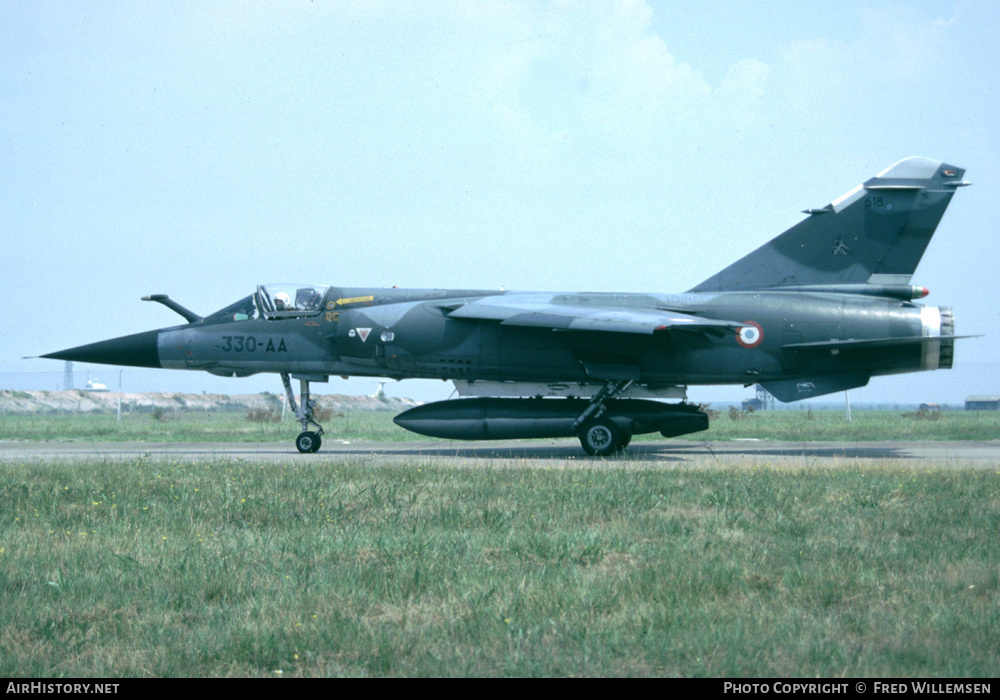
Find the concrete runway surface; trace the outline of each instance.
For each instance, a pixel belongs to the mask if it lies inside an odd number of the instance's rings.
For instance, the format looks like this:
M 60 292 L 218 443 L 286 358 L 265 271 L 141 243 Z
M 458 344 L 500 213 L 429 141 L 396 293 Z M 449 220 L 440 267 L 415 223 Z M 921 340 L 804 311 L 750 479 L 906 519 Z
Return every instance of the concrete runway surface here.
M 299 454 L 290 442 L 268 443 L 212 443 L 32 442 L 0 441 L 0 462 L 27 461 L 105 460 L 128 461 L 143 458 L 202 462 L 226 459 L 238 459 L 272 463 L 280 462 L 317 463 L 362 457 L 387 462 L 419 462 L 444 464 L 477 461 L 522 460 L 545 466 L 564 461 L 585 465 L 613 462 L 699 463 L 768 463 L 819 466 L 845 460 L 879 460 L 898 461 L 900 466 L 919 463 L 931 466 L 965 466 L 1000 469 L 1000 440 L 990 441 L 780 442 L 746 440 L 722 442 L 675 441 L 635 442 L 621 455 L 604 459 L 587 457 L 576 440 L 471 442 L 348 442 L 326 437 L 319 453 L 308 455 Z

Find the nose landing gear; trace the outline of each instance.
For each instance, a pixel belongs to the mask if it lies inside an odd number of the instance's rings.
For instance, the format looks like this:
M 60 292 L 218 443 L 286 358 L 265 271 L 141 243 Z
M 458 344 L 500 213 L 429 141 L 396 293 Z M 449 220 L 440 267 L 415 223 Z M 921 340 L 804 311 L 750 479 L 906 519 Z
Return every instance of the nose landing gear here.
M 326 376 L 296 376 L 300 381 L 300 399 L 301 409 L 296 403 L 295 396 L 291 386 L 290 378 L 287 373 L 280 373 L 289 405 L 295 414 L 302 427 L 303 432 L 299 434 L 295 441 L 296 447 L 300 453 L 316 453 L 320 448 L 322 441 L 323 427 L 312 419 L 316 402 L 310 398 L 309 387 L 309 381 L 328 381 Z M 315 431 L 309 430 L 310 426 L 315 426 Z

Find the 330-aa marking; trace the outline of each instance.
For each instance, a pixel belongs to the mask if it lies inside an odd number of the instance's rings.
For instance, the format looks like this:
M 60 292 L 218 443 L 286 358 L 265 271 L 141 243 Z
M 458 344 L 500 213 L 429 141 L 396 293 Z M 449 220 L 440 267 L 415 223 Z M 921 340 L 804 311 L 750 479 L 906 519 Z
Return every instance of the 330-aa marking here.
M 279 338 L 279 344 L 275 346 L 273 338 L 267 337 L 266 346 L 264 340 L 258 339 L 252 336 L 223 336 L 224 345 L 217 346 L 225 352 L 256 352 L 259 348 L 266 352 L 287 352 L 287 347 L 283 337 Z

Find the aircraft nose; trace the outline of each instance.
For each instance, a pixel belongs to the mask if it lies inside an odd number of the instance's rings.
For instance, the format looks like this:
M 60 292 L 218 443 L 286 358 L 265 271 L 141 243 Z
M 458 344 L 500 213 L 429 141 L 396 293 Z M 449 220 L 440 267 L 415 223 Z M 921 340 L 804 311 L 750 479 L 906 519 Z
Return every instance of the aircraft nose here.
M 157 344 L 160 331 L 154 330 L 98 342 L 48 354 L 41 356 L 44 358 L 104 364 L 161 368 Z

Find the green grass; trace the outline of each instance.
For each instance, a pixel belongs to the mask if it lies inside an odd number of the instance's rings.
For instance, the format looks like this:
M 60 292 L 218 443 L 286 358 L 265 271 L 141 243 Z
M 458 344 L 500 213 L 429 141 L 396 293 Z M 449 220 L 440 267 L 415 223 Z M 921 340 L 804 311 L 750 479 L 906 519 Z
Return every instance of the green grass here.
M 724 413 L 712 421 L 710 430 L 679 439 L 708 440 L 758 439 L 788 441 L 817 440 L 848 441 L 907 440 L 1000 440 L 1000 412 L 944 411 L 937 420 L 919 419 L 899 412 L 854 410 L 852 421 L 847 423 L 843 411 L 825 411 L 773 411 L 744 414 L 736 421 Z M 292 441 L 300 428 L 290 417 L 282 423 L 257 423 L 246 420 L 246 414 L 238 412 L 203 413 L 193 412 L 165 412 L 159 418 L 149 413 L 124 414 L 119 422 L 114 415 L 87 414 L 37 415 L 0 414 L 0 439 L 36 441 L 41 440 L 153 442 L 281 442 Z M 323 421 L 327 436 L 354 441 L 398 441 L 431 440 L 399 428 L 392 421 L 392 412 L 347 412 Z M 657 432 L 647 436 L 637 436 L 635 440 L 664 440 Z
M 831 468 L 777 468 L 762 462 L 728 469 L 697 461 L 680 470 L 629 461 L 541 468 L 517 461 L 491 461 L 448 468 L 424 462 L 385 466 L 359 458 L 268 466 L 239 460 L 198 463 L 158 461 L 0 464 L 0 675 L 9 677 L 136 676 L 565 676 L 995 676 L 1000 648 L 1000 470 L 905 468 L 889 463 L 844 461 Z

